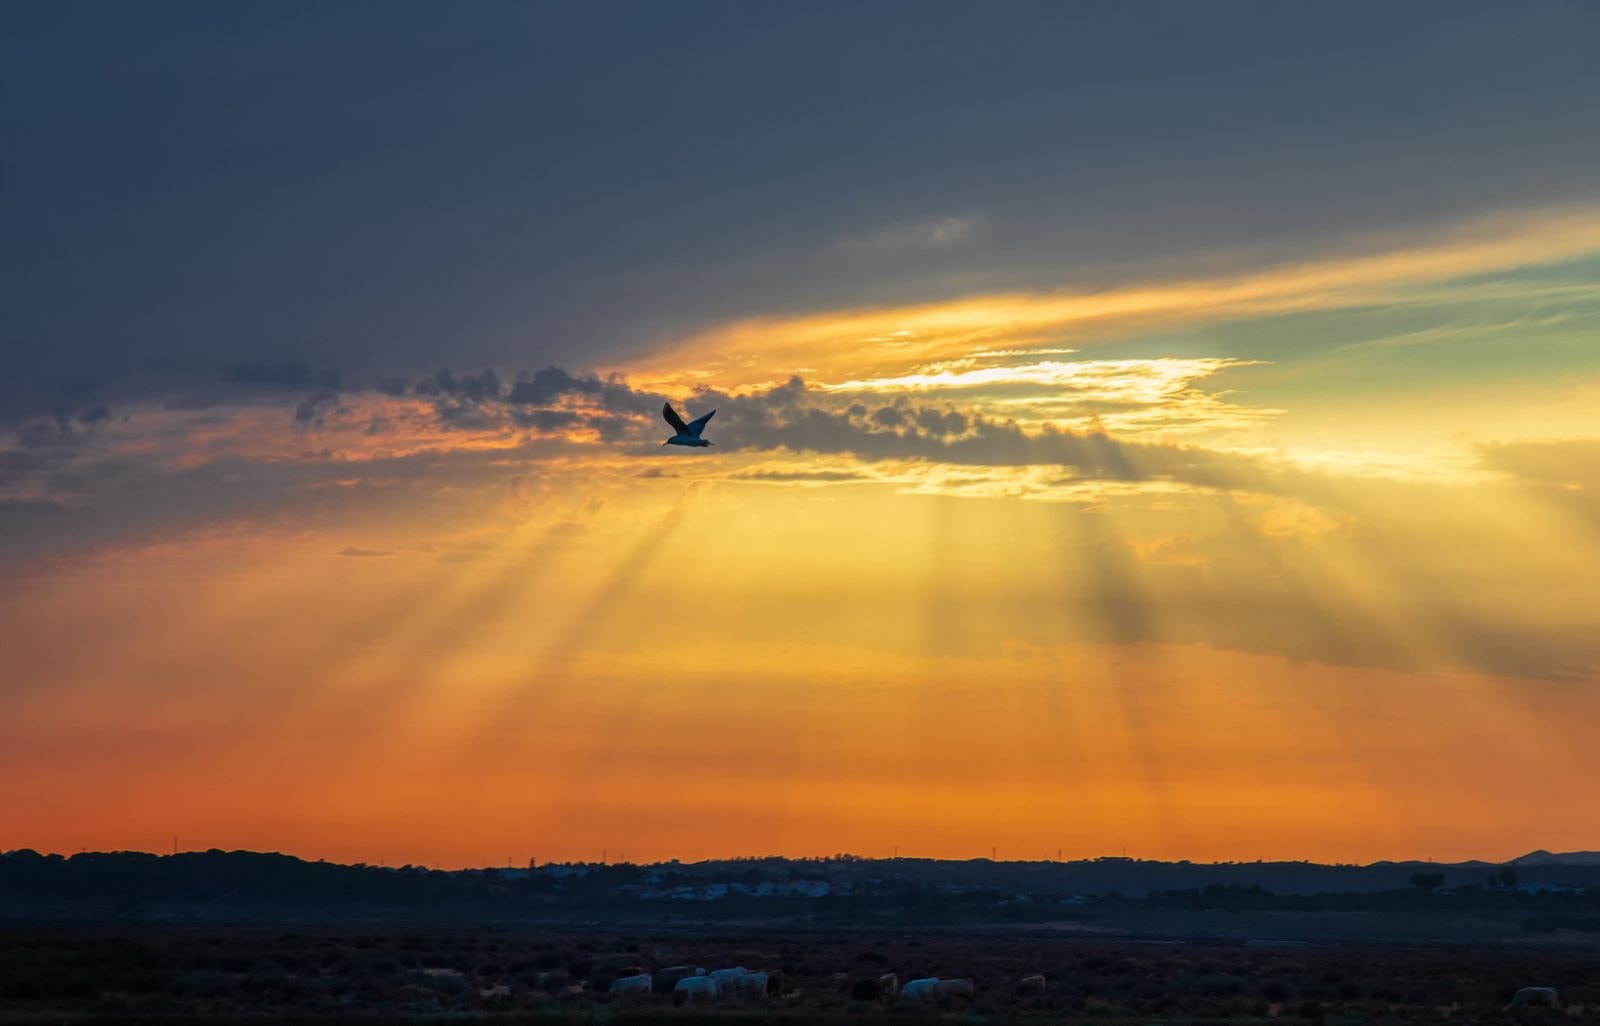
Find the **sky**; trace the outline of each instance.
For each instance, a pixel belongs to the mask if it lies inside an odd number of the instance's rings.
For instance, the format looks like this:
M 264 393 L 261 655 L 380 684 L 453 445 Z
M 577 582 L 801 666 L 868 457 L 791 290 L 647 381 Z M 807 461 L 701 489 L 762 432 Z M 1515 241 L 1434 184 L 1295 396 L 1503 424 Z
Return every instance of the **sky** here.
M 245 848 L 392 865 L 821 854 L 1232 859 L 1509 858 L 1531 849 L 1597 849 L 1600 710 L 1600 9 L 1589 3 L 633 3 L 65 3 L 0 10 L 0 850 Z M 665 401 L 692 418 L 714 409 L 705 450 L 663 446 Z

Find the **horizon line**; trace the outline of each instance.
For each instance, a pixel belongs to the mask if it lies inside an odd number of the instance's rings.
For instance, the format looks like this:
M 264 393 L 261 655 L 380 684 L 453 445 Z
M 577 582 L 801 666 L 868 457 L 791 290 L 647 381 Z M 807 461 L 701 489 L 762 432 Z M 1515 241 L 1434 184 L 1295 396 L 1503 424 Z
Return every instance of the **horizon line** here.
M 623 853 L 617 858 L 584 859 L 580 858 L 538 860 L 535 856 L 519 863 L 509 858 L 504 865 L 497 863 L 465 864 L 451 867 L 399 860 L 365 861 L 345 861 L 329 858 L 313 858 L 287 851 L 245 848 L 184 848 L 166 852 L 134 848 L 80 850 L 76 852 L 44 851 L 26 846 L 0 850 L 0 858 L 28 852 L 44 857 L 71 858 L 88 855 L 148 855 L 163 859 L 187 855 L 219 853 L 226 854 L 276 855 L 308 863 L 328 863 L 349 867 L 390 868 L 414 868 L 448 872 L 480 872 L 488 870 L 522 870 L 550 866 L 604 866 L 627 865 L 642 867 L 676 865 L 691 866 L 723 862 L 789 861 L 794 862 L 931 862 L 964 863 L 985 862 L 997 865 L 1067 865 L 1108 861 L 1176 865 L 1215 866 L 1283 864 L 1312 865 L 1334 868 L 1361 868 L 1387 864 L 1408 864 L 1454 866 L 1473 864 L 1505 866 L 1536 855 L 1562 856 L 1600 852 L 1600 848 L 1556 851 L 1538 846 L 1503 860 L 1472 857 L 1442 860 L 1433 857 L 1381 858 L 1364 862 L 1322 861 L 1309 857 L 1208 860 L 1150 857 L 1122 854 L 1048 858 L 1001 858 L 994 856 L 865 855 L 844 851 L 823 855 L 791 855 L 777 854 L 712 856 L 688 860 L 674 857 L 644 861 L 629 860 Z

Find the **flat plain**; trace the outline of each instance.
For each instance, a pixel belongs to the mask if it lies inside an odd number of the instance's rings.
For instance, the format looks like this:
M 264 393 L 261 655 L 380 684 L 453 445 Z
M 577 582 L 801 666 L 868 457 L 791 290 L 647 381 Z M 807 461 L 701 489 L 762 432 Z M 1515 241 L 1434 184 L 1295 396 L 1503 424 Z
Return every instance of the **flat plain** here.
M 0 929 L 0 1022 L 11 1024 L 82 1021 L 283 1023 L 510 1022 L 900 1023 L 1223 1022 L 1299 1023 L 1600 1021 L 1600 963 L 1591 949 L 1547 944 L 1317 943 L 1106 939 L 1044 931 L 883 931 L 511 926 L 450 927 L 397 924 L 245 925 L 133 924 L 14 924 Z M 619 974 L 679 965 L 781 970 L 781 993 L 707 1003 L 683 1003 L 670 994 L 614 996 L 605 992 Z M 925 976 L 972 978 L 976 997 L 958 1004 L 933 1005 L 901 999 L 866 1001 L 851 993 L 856 983 L 891 973 L 903 982 Z M 1511 996 L 1525 985 L 1557 987 L 1561 1008 L 1511 1008 Z M 1024 991 L 1019 982 L 1032 973 L 1046 978 L 1042 990 Z

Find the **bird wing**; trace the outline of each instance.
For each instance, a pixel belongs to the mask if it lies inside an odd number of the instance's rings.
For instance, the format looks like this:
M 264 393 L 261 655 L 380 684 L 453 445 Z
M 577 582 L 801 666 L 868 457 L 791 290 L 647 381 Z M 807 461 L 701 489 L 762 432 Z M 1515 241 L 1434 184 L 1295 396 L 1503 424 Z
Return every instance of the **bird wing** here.
M 685 434 L 689 429 L 677 412 L 673 410 L 669 403 L 665 403 L 663 409 L 663 415 L 668 424 L 679 434 Z
M 707 423 L 714 416 L 716 409 L 688 423 L 687 428 L 688 432 L 697 437 L 701 435 Z

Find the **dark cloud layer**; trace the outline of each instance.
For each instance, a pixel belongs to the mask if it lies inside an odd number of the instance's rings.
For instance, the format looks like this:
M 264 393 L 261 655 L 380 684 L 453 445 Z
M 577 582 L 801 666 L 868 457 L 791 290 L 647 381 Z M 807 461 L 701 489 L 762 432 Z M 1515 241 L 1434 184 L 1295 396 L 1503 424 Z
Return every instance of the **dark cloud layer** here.
M 1594 199 L 1600 135 L 1591 130 L 1600 66 L 1592 57 L 1600 9 L 1582 2 L 1321 5 L 1254 2 L 1016 3 L 1000 13 L 966 3 L 636 5 L 483 3 L 455 10 L 424 2 L 276 7 L 170 0 L 90 3 L 7 5 L 0 12 L 0 114 L 7 127 L 0 298 L 7 313 L 0 418 L 48 410 L 54 394 L 90 367 L 118 402 L 193 390 L 239 370 L 238 384 L 332 387 L 331 381 L 294 382 L 300 368 L 339 367 L 346 383 L 400 368 L 412 374 L 443 364 L 612 363 L 664 333 L 748 314 L 939 299 L 955 291 L 1103 283 L 1201 253 L 1210 266 L 1303 256 L 1367 233 L 1444 225 L 1515 206 Z
M 654 444 L 666 429 L 659 412 L 664 402 L 676 402 L 697 413 L 717 409 L 713 445 L 737 451 L 781 451 L 848 455 L 865 460 L 917 460 L 986 467 L 1054 466 L 1085 480 L 1178 481 L 1202 487 L 1256 489 L 1272 478 L 1261 463 L 1196 447 L 1116 440 L 1102 431 L 1079 433 L 1047 427 L 1031 430 L 955 407 L 875 397 L 871 402 L 834 392 L 812 389 L 799 376 L 766 391 L 736 395 L 704 388 L 686 399 L 632 389 L 621 376 L 605 378 L 549 366 L 503 386 L 492 370 L 460 376 L 447 370 L 410 382 L 393 381 L 383 387 L 384 393 L 429 399 L 440 428 L 482 430 L 505 425 L 547 433 L 585 427 L 608 443 Z M 557 405 L 576 399 L 592 405 Z M 326 394 L 308 400 L 332 401 Z M 296 420 L 309 415 L 304 405 Z
M 528 436 L 520 447 L 497 449 L 494 458 L 536 460 L 564 451 L 564 435 L 587 432 L 605 446 L 639 455 L 656 452 L 668 429 L 659 412 L 667 400 L 694 412 L 718 410 L 713 439 L 718 451 L 849 455 L 865 461 L 928 461 L 976 467 L 1051 466 L 1071 480 L 1172 481 L 1207 488 L 1277 491 L 1294 486 L 1284 471 L 1247 459 L 1189 447 L 1121 441 L 1103 434 L 1048 430 L 1032 431 L 952 406 L 844 395 L 812 389 L 799 377 L 762 392 L 737 395 L 711 390 L 671 397 L 630 387 L 625 380 L 551 366 L 505 380 L 492 369 L 468 373 L 443 370 L 411 380 L 390 378 L 381 388 L 284 393 L 161 421 L 163 453 L 118 452 L 99 442 L 105 419 L 97 414 L 61 423 L 47 416 L 28 422 L 14 436 L 20 445 L 0 452 L 0 485 L 16 504 L 3 516 L 18 527 L 4 549 L 12 555 L 145 532 L 168 517 L 173 531 L 213 518 L 250 516 L 292 500 L 294 490 L 348 475 L 358 466 L 420 484 L 489 458 L 483 453 L 453 451 L 458 431 Z M 349 431 L 352 412 L 385 396 L 420 401 L 433 424 L 417 424 L 409 414 L 357 413 L 360 436 L 379 440 L 400 429 L 435 431 L 437 451 L 400 460 L 384 457 L 355 462 L 331 455 L 340 431 Z M 226 441 L 230 412 L 264 408 L 281 411 L 285 437 L 260 460 L 243 459 Z M 169 460 L 196 427 L 223 432 L 223 447 L 205 452 L 202 466 L 177 470 Z M 40 502 L 60 513 L 48 523 L 39 519 Z M 279 379 L 301 380 L 299 372 L 269 375 L 275 388 Z M 593 440 L 574 451 L 592 451 Z
M 305 364 L 294 361 L 284 361 L 276 364 L 268 363 L 238 364 L 230 367 L 227 373 L 227 380 L 232 383 L 290 389 L 302 389 L 315 386 L 336 390 L 340 384 L 337 372 L 331 371 L 317 372 Z

